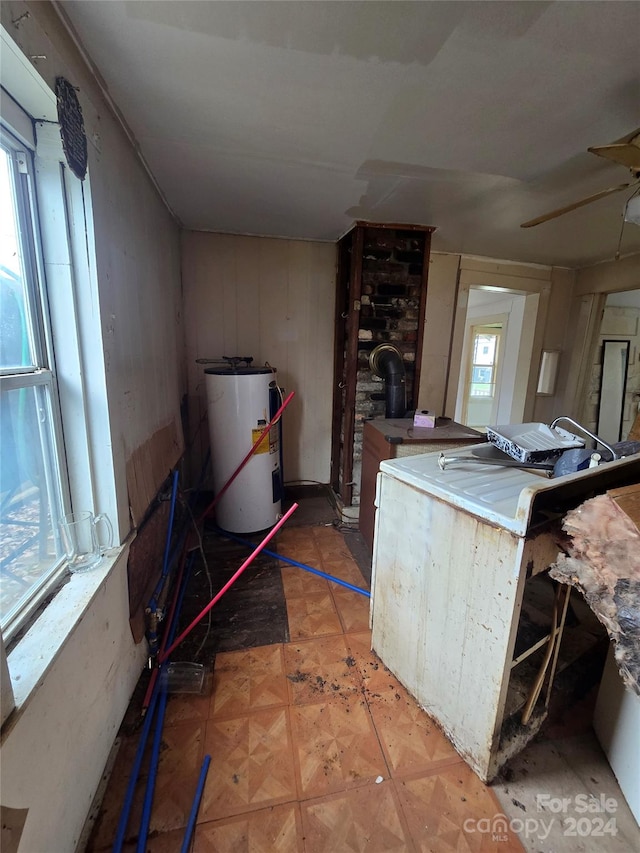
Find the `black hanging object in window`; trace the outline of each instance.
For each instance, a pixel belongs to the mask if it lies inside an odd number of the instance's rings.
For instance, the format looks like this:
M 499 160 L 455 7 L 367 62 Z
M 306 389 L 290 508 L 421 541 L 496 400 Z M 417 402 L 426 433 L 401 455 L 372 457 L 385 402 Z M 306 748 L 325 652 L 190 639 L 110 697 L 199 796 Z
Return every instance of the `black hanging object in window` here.
M 87 167 L 87 143 L 81 107 L 75 89 L 70 82 L 63 77 L 57 77 L 56 82 L 57 112 L 60 125 L 63 148 L 67 163 L 73 174 L 81 180 L 85 179 Z

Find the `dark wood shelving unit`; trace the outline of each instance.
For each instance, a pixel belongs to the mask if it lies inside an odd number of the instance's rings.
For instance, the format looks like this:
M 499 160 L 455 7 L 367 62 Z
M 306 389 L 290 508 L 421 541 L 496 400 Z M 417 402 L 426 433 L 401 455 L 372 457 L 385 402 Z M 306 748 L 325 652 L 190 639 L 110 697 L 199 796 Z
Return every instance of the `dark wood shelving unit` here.
M 416 408 L 419 386 L 431 237 L 435 229 L 430 226 L 357 222 L 338 243 L 336 294 L 333 412 L 332 425 L 331 485 L 344 507 L 359 504 L 363 425 L 365 420 L 386 415 L 382 381 L 373 378 L 368 363 L 370 351 L 380 343 L 392 344 L 401 353 L 406 371 L 407 411 Z

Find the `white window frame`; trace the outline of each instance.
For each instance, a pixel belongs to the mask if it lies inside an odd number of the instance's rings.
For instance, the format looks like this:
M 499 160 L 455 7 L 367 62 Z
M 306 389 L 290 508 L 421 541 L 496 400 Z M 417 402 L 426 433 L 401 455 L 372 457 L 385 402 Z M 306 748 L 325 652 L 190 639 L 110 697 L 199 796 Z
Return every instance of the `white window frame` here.
M 128 506 L 125 483 L 116 484 L 115 463 L 119 451 L 114 448 L 109 412 L 90 182 L 89 175 L 81 182 L 66 166 L 57 119 L 56 97 L 2 26 L 0 64 L 3 85 L 11 95 L 2 94 L 2 114 L 10 129 L 17 131 L 31 127 L 35 138 L 35 186 L 40 218 L 43 277 L 47 281 L 49 318 L 65 443 L 71 508 L 108 514 L 113 526 L 115 547 L 109 551 L 99 568 L 87 574 L 74 575 L 32 624 L 25 627 L 26 633 L 5 655 L 5 639 L 0 637 L 2 659 L 3 719 L 13 705 L 9 694 L 13 688 L 16 708 L 22 711 L 35 691 L 125 549 L 120 545 L 130 532 L 124 517 L 119 519 L 118 506 Z
M 62 515 L 70 509 L 70 499 L 52 345 L 52 339 L 47 306 L 47 294 L 43 271 L 37 201 L 34 181 L 33 136 L 27 137 L 24 123 L 20 138 L 3 118 L 0 127 L 0 138 L 12 164 L 14 173 L 16 212 L 20 234 L 20 250 L 23 266 L 25 304 L 29 317 L 28 323 L 31 343 L 32 365 L 25 366 L 0 367 L 0 387 L 7 392 L 40 387 L 45 391 L 42 400 L 45 409 L 43 447 L 46 477 L 41 487 L 40 501 L 45 500 L 50 512 L 50 521 L 55 550 L 49 566 L 28 591 L 27 596 L 18 609 L 13 609 L 3 616 L 2 632 L 5 641 L 9 641 L 31 618 L 42 602 L 60 583 L 66 568 L 59 541 L 58 524 Z
M 488 424 L 493 423 L 499 407 L 504 360 L 504 350 L 508 329 L 508 314 L 498 314 L 471 318 L 467 324 L 463 351 L 464 369 L 464 394 L 461 401 L 461 410 L 460 415 L 462 423 L 467 423 L 469 415 L 469 406 L 475 402 L 492 401 L 492 412 L 489 417 Z M 475 330 L 485 327 L 500 326 L 498 346 L 494 368 L 494 392 L 492 396 L 471 396 Z

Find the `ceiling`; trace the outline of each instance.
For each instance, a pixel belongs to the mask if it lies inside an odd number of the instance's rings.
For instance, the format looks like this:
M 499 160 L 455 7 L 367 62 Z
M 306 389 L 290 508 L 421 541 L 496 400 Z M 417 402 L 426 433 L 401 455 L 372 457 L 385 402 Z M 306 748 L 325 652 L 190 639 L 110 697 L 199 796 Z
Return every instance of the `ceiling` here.
M 520 229 L 520 223 L 599 191 L 632 180 L 628 169 L 587 152 L 589 146 L 611 143 L 640 126 L 640 2 L 308 2 L 166 2 L 59 2 L 106 82 L 172 210 L 188 229 L 334 241 L 356 220 L 434 225 L 433 249 L 520 261 L 576 267 L 615 257 L 628 192 L 617 193 L 534 228 Z M 626 224 L 620 254 L 640 252 L 640 225 Z

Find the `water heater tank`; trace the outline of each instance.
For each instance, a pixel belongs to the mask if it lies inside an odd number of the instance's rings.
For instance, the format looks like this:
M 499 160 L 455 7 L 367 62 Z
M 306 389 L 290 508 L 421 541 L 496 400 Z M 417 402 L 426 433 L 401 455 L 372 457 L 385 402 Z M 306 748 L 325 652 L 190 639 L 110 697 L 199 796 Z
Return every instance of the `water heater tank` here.
M 280 406 L 280 397 L 273 367 L 208 367 L 205 372 L 214 491 L 216 495 L 231 476 L 255 443 Z M 280 426 L 278 422 L 264 438 L 256 451 L 218 502 L 215 510 L 217 523 L 223 529 L 237 533 L 253 532 L 272 527 L 281 516 L 282 485 L 280 463 Z

